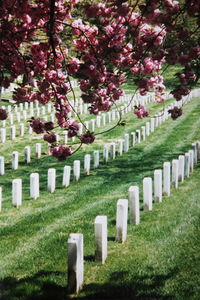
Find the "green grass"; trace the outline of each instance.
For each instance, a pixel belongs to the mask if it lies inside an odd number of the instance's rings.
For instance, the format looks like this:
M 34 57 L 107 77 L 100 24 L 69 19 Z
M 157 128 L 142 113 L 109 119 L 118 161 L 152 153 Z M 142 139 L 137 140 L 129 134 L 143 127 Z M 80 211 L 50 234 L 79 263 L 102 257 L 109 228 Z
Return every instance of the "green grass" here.
M 69 298 L 66 291 L 67 279 L 67 238 L 71 232 L 80 232 L 84 233 L 85 277 L 85 287 L 78 297 L 71 296 L 80 299 L 198 299 L 199 291 L 199 242 L 198 238 L 199 224 L 199 205 L 198 201 L 200 189 L 199 180 L 200 170 L 199 166 L 192 175 L 178 190 L 173 190 L 171 198 L 164 197 L 162 204 L 154 204 L 152 212 L 142 212 L 142 193 L 141 198 L 141 223 L 138 227 L 129 225 L 127 242 L 122 245 L 115 242 L 115 225 L 116 203 L 119 198 L 127 198 L 129 185 L 141 185 L 144 176 L 152 176 L 154 169 L 161 168 L 165 161 L 169 161 L 188 150 L 192 142 L 200 139 L 199 127 L 200 123 L 199 117 L 200 107 L 199 99 L 194 99 L 185 108 L 183 116 L 175 121 L 169 120 L 164 123 L 143 143 L 134 147 L 127 153 L 106 165 L 101 163 L 100 168 L 92 171 L 90 176 L 82 175 L 80 183 L 73 182 L 65 190 L 61 186 L 62 171 L 65 163 L 59 163 L 50 157 L 43 156 L 41 160 L 33 160 L 29 166 L 22 163 L 19 169 L 14 172 L 8 168 L 5 176 L 0 176 L 0 183 L 3 187 L 4 196 L 3 209 L 0 218 L 0 248 L 1 258 L 0 262 L 1 294 L 1 300 L 12 300 L 65 299 Z M 97 215 L 107 215 L 109 228 L 108 259 L 104 266 L 94 262 L 94 220 Z M 109 140 L 115 140 L 125 132 L 130 132 L 144 124 L 147 120 L 138 120 L 133 123 L 133 116 L 129 113 L 126 129 L 120 127 L 99 137 L 95 145 L 82 149 L 89 152 L 100 147 Z M 18 209 L 11 207 L 11 180 L 20 176 L 23 180 L 23 205 Z M 29 174 L 39 170 L 41 182 L 41 197 L 34 201 L 29 199 Z M 48 167 L 57 167 L 57 188 L 55 194 L 46 194 L 46 177 Z M 12 149 L 22 151 L 27 142 L 26 138 L 20 142 L 16 141 L 1 149 L 8 159 Z M 74 159 L 83 159 L 84 152 L 79 152 L 66 163 L 70 165 Z M 152 104 L 152 113 L 158 109 L 158 104 Z

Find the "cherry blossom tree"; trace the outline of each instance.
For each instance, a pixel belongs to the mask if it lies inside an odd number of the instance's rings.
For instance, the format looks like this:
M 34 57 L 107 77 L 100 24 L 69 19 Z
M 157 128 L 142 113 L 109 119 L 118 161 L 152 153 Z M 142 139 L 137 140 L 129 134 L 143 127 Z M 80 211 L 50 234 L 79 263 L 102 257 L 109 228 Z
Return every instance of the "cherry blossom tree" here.
M 176 100 L 181 100 L 183 96 L 188 95 L 192 87 L 196 85 L 200 77 L 200 48 L 199 44 L 200 10 L 200 0 L 185 0 L 181 1 L 169 0 L 136 0 L 132 1 L 120 0 L 88 1 L 70 0 L 3 0 L 0 6 L 0 86 L 6 88 L 13 82 L 18 84 L 13 93 L 13 99 L 16 104 L 22 102 L 31 102 L 38 100 L 40 104 L 46 105 L 50 102 L 54 104 L 57 125 L 50 122 L 42 122 L 39 118 L 31 120 L 31 126 L 36 133 L 43 134 L 43 139 L 52 145 L 51 153 L 60 160 L 64 160 L 75 151 L 68 145 L 61 145 L 56 143 L 55 127 L 59 126 L 68 132 L 68 137 L 78 136 L 81 145 L 92 143 L 95 139 L 95 134 L 86 128 L 86 132 L 79 136 L 79 122 L 85 126 L 69 99 L 72 94 L 76 103 L 76 94 L 71 81 L 73 77 L 77 80 L 81 91 L 81 97 L 84 103 L 89 103 L 89 112 L 96 115 L 103 111 L 107 112 L 114 106 L 123 94 L 122 85 L 125 81 L 127 74 L 131 72 L 134 84 L 141 95 L 145 95 L 150 91 L 155 92 L 155 101 L 160 102 L 165 101 L 164 69 L 171 65 L 179 64 L 182 70 L 177 75 L 178 83 L 172 93 Z M 148 112 L 143 106 L 135 107 L 134 113 L 140 118 L 148 116 Z M 181 115 L 182 110 L 176 107 L 170 111 L 173 119 Z M 7 112 L 0 108 L 0 120 L 6 120 Z M 77 115 L 74 121 L 70 116 L 71 110 Z M 116 125 L 122 125 L 121 117 Z

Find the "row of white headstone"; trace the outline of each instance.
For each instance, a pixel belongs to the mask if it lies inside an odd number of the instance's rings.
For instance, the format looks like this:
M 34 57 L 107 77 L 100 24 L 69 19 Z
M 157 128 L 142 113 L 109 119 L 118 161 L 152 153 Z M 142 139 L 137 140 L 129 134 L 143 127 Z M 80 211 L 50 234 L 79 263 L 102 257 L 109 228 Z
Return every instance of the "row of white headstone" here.
M 171 186 L 177 188 L 178 188 L 178 181 L 183 182 L 185 177 L 189 177 L 191 171 L 193 171 L 194 165 L 200 158 L 200 142 L 192 143 L 192 149 L 188 151 L 185 155 L 180 155 L 178 159 L 172 160 L 172 163 L 166 161 L 163 165 L 163 170 L 159 169 L 154 171 L 154 202 L 162 203 L 162 195 L 170 196 L 170 192 Z M 68 239 L 68 287 L 69 293 L 78 293 L 83 286 L 84 278 L 84 263 L 83 234 L 79 233 L 72 233 Z M 125 243 L 127 236 L 128 214 L 128 208 L 129 206 L 130 218 L 129 220 L 131 224 L 139 225 L 140 221 L 139 186 L 131 186 L 129 189 L 129 199 L 120 199 L 117 201 L 116 218 L 116 229 L 115 240 L 120 243 Z M 96 216 L 94 223 L 95 249 L 95 261 L 99 262 L 103 264 L 105 263 L 107 256 L 107 216 Z M 144 210 L 151 211 L 153 199 L 152 192 L 153 189 L 152 178 L 148 177 L 143 179 L 143 196 Z

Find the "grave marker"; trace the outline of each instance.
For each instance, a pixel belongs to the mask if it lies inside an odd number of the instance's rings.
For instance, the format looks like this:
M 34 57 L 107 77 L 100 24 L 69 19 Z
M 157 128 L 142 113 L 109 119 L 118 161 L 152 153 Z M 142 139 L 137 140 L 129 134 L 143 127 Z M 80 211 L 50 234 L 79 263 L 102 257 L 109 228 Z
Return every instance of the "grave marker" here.
M 95 261 L 100 262 L 103 264 L 104 264 L 107 257 L 107 216 L 97 216 L 95 219 Z
M 128 209 L 128 200 L 126 199 L 119 199 L 117 202 L 117 206 L 116 223 L 116 241 L 121 242 L 119 243 L 124 243 L 126 239 L 127 235 L 127 227 Z

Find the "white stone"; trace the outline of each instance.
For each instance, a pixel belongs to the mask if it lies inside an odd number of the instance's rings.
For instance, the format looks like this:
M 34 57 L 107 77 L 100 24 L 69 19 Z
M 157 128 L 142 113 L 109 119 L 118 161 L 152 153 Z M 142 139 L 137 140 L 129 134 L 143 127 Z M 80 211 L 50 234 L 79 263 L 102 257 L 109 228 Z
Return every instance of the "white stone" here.
M 127 228 L 128 210 L 128 200 L 126 199 L 119 199 L 117 202 L 117 206 L 116 223 L 116 241 L 121 242 L 119 243 L 124 243 L 126 239 L 127 235 Z
M 136 133 L 135 132 L 131 132 L 131 134 L 132 146 L 134 146 L 136 142 Z
M 97 216 L 95 219 L 95 261 L 100 262 L 103 264 L 105 263 L 107 256 L 107 216 Z
M 30 163 L 31 161 L 31 150 L 30 146 L 26 146 L 24 149 L 25 161 L 26 163 Z
M 80 160 L 75 160 L 73 166 L 73 172 L 75 181 L 79 181 L 80 177 Z
M 21 119 L 21 115 L 20 112 L 17 112 L 16 115 L 17 122 L 20 123 Z
M 97 116 L 96 118 L 96 122 L 97 128 L 101 127 L 101 116 Z
M 48 113 L 51 113 L 52 109 L 51 103 L 48 103 L 47 105 L 47 109 Z
M 84 123 L 84 128 L 85 132 L 88 131 L 89 127 L 89 123 L 90 122 L 86 121 Z
M 79 128 L 78 133 L 80 136 L 83 132 L 83 124 L 81 123 L 77 123 L 79 124 Z
M 104 145 L 103 153 L 103 157 L 104 163 L 108 163 L 109 155 L 109 146 L 108 145 Z
M 139 187 L 137 186 L 131 186 L 129 189 L 129 201 L 130 219 L 130 223 L 133 224 L 138 225 L 140 222 L 140 213 L 139 196 Z
M 98 168 L 99 166 L 99 150 L 95 150 L 93 154 L 94 154 L 94 168 Z
M 41 109 L 42 111 L 42 115 L 45 115 L 46 113 L 46 107 L 44 106 L 43 105 Z
M 147 122 L 146 125 L 146 136 L 149 136 L 150 134 L 150 122 Z
M 102 125 L 105 126 L 106 124 L 106 114 L 104 114 L 106 113 L 102 114 Z
M 84 104 L 84 114 L 87 114 L 88 112 L 88 104 Z
M 91 158 L 90 154 L 86 154 L 84 157 L 84 171 L 86 175 L 89 175 L 90 173 L 90 164 Z
M 25 111 L 22 112 L 23 118 L 25 121 L 27 118 L 27 112 Z
M 111 112 L 110 111 L 107 113 L 108 117 L 108 123 L 112 122 L 111 121 Z
M 179 163 L 179 170 L 178 179 L 180 182 L 184 182 L 184 169 L 185 159 L 184 155 L 179 155 L 179 159 L 178 157 Z
M 197 147 L 197 143 L 192 143 L 192 149 L 194 152 L 194 162 L 196 165 L 198 158 Z
M 114 160 L 116 157 L 116 145 L 114 142 L 110 144 L 110 150 L 111 158 Z
M 72 166 L 64 166 L 63 175 L 63 179 L 62 184 L 64 187 L 68 187 L 70 184 L 71 167 Z
M 137 143 L 139 144 L 141 141 L 141 131 L 140 130 L 136 130 Z
M 179 165 L 179 161 L 175 159 L 173 160 L 172 161 L 172 186 L 176 188 L 178 188 L 178 175 Z
M 82 287 L 83 286 L 84 274 L 84 265 L 83 244 L 83 235 L 79 233 L 70 234 L 68 241 L 68 292 L 71 293 L 78 293 Z
M 17 170 L 18 168 L 19 157 L 19 153 L 17 151 L 13 151 L 12 154 L 12 168 L 13 170 Z
M 13 121 L 14 117 L 13 119 L 13 113 L 10 113 L 9 116 L 10 121 L 10 125 L 13 125 Z
M 193 150 L 189 150 L 188 154 L 189 152 L 190 162 L 190 172 L 193 172 L 194 168 L 194 151 Z
M 34 112 L 33 108 L 30 108 L 29 115 L 30 118 L 34 117 Z
M 111 114 L 112 112 L 112 121 L 115 121 L 116 117 L 116 111 L 114 110 L 112 110 Z
M 48 192 L 53 193 L 55 191 L 56 183 L 56 170 L 55 168 L 52 168 L 48 169 L 48 188 L 47 186 Z
M 55 119 L 55 117 L 54 113 L 51 113 L 50 116 L 50 121 L 54 123 Z
M 95 119 L 92 119 L 91 122 L 91 131 L 94 132 L 95 130 Z
M 14 125 L 10 127 L 11 131 L 11 140 L 14 140 L 16 137 L 16 126 Z
M 200 142 L 198 140 L 197 145 L 197 160 L 200 160 Z
M 0 128 L 0 133 L 1 143 L 5 143 L 6 141 L 6 128 Z
M 163 165 L 163 194 L 166 196 L 170 196 L 171 182 L 171 174 L 170 169 L 171 171 L 171 166 L 170 162 L 165 162 Z
M 189 153 L 185 153 L 185 162 L 184 171 L 184 175 L 185 177 L 189 177 L 190 173 L 190 157 Z
M 2 209 L 2 187 L 0 187 L 0 212 Z
M 124 151 L 125 153 L 129 151 L 129 134 L 127 133 L 128 134 L 124 134 Z
M 20 136 L 24 136 L 24 124 L 22 122 L 20 125 Z
M 38 159 L 42 158 L 41 157 L 41 143 L 36 143 L 35 147 L 36 157 Z
M 64 138 L 64 144 L 67 145 L 68 143 L 68 132 L 66 131 L 63 132 Z
M 28 130 L 28 134 L 32 134 L 33 132 L 33 130 L 31 126 L 30 125 L 29 123 Z
M 0 156 L 0 175 L 4 175 L 5 173 L 5 164 L 4 157 L 2 156 Z
M 36 199 L 39 197 L 39 174 L 37 173 L 32 173 L 30 176 L 30 198 L 35 200 Z
M 158 169 L 160 170 L 155 170 L 154 173 L 154 201 L 160 203 L 162 202 L 162 170 Z
M 142 140 L 145 141 L 146 139 L 146 127 L 144 126 L 142 126 L 141 129 Z
M 123 153 L 123 146 L 124 140 L 122 139 L 118 139 L 118 154 L 121 156 Z
M 13 206 L 17 207 L 21 206 L 22 202 L 22 180 L 20 179 L 14 179 L 12 182 L 12 202 Z
M 144 210 L 151 211 L 152 209 L 152 178 L 148 177 L 145 177 L 143 180 L 143 196 Z

